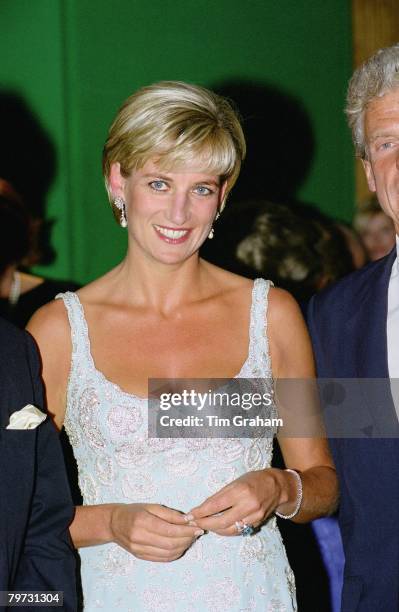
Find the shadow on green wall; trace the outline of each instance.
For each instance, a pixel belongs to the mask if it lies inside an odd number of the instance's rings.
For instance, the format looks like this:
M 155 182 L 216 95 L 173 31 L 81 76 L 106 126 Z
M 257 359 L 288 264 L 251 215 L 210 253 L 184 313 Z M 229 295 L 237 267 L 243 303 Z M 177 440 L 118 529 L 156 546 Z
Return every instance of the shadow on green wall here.
M 57 163 L 55 146 L 35 115 L 23 98 L 16 92 L 5 90 L 0 90 L 0 131 L 1 135 L 0 158 L 0 177 L 10 182 L 22 197 L 32 216 L 40 226 L 38 237 L 38 249 L 41 263 L 50 265 L 55 259 L 55 252 L 51 245 L 51 229 L 55 220 L 46 219 L 46 211 L 47 195 L 57 173 Z
M 314 154 L 314 135 L 309 116 L 301 102 L 294 97 L 273 86 L 258 82 L 239 79 L 231 79 L 224 82 L 212 84 L 210 88 L 233 101 L 241 116 L 247 144 L 247 155 L 238 181 L 230 198 L 233 201 L 259 198 L 285 202 L 295 200 L 298 192 L 310 173 Z

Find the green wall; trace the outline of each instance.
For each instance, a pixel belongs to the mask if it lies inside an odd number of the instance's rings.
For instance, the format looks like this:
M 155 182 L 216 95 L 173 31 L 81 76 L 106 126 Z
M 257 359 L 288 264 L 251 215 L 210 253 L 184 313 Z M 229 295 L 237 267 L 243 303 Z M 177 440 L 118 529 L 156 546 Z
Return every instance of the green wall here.
M 298 99 L 308 113 L 314 132 L 316 149 L 311 169 L 297 196 L 338 217 L 350 219 L 353 199 L 353 154 L 342 110 L 347 82 L 351 71 L 350 3 L 345 0 L 158 0 L 151 2 L 128 0 L 2 0 L 0 4 L 1 39 L 0 88 L 17 90 L 23 95 L 54 142 L 57 152 L 57 176 L 48 195 L 48 216 L 55 219 L 52 242 L 58 253 L 57 259 L 50 267 L 38 269 L 49 276 L 68 277 L 85 283 L 116 264 L 124 253 L 125 235 L 113 222 L 106 197 L 101 174 L 101 151 L 108 127 L 120 103 L 139 86 L 163 79 L 187 80 L 205 85 L 235 77 L 250 79 L 277 87 Z M 274 143 L 264 143 L 269 149 Z

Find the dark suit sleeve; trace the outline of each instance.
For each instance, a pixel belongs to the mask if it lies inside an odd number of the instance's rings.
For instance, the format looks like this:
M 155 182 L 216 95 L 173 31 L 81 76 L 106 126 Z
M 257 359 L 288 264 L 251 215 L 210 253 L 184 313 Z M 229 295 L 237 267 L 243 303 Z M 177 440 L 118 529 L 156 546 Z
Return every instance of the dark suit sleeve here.
M 26 331 L 26 351 L 29 368 L 32 384 L 32 389 L 34 400 L 34 404 L 39 407 L 43 408 L 45 403 L 44 401 L 43 386 L 41 376 L 41 366 L 39 360 L 39 356 L 33 339 Z
M 36 475 L 34 492 L 23 554 L 18 569 L 13 589 L 50 590 L 64 591 L 64 610 L 72 611 L 77 609 L 75 578 L 75 557 L 68 530 L 73 517 L 73 509 L 59 438 L 52 421 L 48 417 L 44 423 L 38 427 L 36 453 Z M 43 394 L 39 371 L 39 360 L 31 338 L 27 335 L 27 352 L 34 393 L 35 405 L 43 406 Z M 59 606 L 53 610 L 60 610 Z

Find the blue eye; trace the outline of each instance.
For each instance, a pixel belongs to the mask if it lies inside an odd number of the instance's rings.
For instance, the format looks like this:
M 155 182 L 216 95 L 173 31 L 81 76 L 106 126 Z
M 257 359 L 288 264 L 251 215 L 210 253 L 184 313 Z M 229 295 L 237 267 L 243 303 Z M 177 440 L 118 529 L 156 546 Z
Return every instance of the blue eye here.
M 157 191 L 162 191 L 166 190 L 167 186 L 165 182 L 166 181 L 159 180 L 155 180 L 157 181 L 153 181 L 149 184 L 151 188 Z
M 202 185 L 197 185 L 194 190 L 197 194 L 202 195 L 209 195 L 212 193 L 213 193 L 211 189 Z

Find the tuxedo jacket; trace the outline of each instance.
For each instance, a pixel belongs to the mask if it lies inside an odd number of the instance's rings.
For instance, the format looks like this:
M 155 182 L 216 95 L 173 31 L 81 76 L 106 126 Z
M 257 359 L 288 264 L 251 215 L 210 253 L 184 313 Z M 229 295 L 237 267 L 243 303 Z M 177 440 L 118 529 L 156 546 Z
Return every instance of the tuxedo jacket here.
M 39 360 L 33 341 L 27 332 L 21 331 L 0 318 L 0 590 L 64 591 L 64 606 L 45 609 L 76 611 L 75 559 L 68 528 L 73 516 L 73 509 L 57 432 L 49 417 L 34 430 L 14 430 L 6 429 L 11 414 L 30 403 L 43 410 L 43 394 L 39 371 Z M 27 610 L 38 610 L 25 606 Z
M 330 442 L 339 477 L 341 497 L 339 519 L 346 559 L 342 600 L 342 612 L 370 612 L 399 610 L 399 450 L 398 425 L 390 392 L 387 353 L 387 328 L 388 288 L 391 271 L 396 254 L 394 249 L 389 255 L 349 275 L 311 300 L 308 311 L 308 322 L 316 359 L 318 377 L 327 378 L 385 379 L 385 386 L 373 397 L 375 385 L 366 386 L 368 390 L 361 398 L 358 407 L 366 407 L 377 426 L 369 431 L 371 436 L 330 438 Z M 378 429 L 378 422 L 383 422 L 382 428 Z

